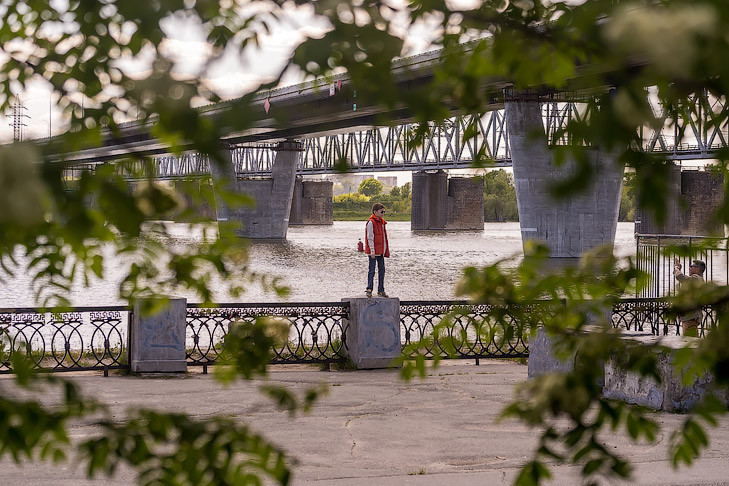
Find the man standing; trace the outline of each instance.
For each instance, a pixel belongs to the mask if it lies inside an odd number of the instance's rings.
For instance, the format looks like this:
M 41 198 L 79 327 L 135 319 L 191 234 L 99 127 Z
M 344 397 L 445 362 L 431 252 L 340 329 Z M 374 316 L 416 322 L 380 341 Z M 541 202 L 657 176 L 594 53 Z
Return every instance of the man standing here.
M 390 256 L 386 227 L 386 221 L 384 220 L 385 206 L 380 203 L 375 203 L 372 207 L 372 215 L 369 219 L 366 224 L 365 252 L 368 256 L 369 264 L 366 292 L 367 297 L 371 297 L 372 293 L 375 268 L 377 264 L 378 274 L 378 296 L 384 297 L 388 297 L 385 291 L 384 286 L 385 265 L 384 258 Z
M 700 260 L 695 260 L 689 267 L 689 276 L 682 273 L 682 266 L 678 258 L 674 259 L 674 276 L 682 286 L 695 286 L 704 283 L 703 274 L 706 268 L 706 264 Z M 699 329 L 702 319 L 702 312 L 699 307 L 681 316 L 683 331 L 684 336 L 698 337 Z

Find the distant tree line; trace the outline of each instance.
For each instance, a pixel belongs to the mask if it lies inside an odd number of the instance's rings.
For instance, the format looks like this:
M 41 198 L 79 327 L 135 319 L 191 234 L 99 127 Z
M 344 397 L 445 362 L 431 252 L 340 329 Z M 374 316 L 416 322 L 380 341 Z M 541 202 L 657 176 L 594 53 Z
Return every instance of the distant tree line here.
M 487 172 L 484 176 L 484 220 L 488 222 L 518 221 L 518 213 L 513 174 L 502 169 Z M 619 211 L 619 222 L 634 222 L 635 212 L 637 187 L 635 183 L 635 174 L 630 172 L 625 174 Z
M 393 187 L 389 193 L 383 193 L 382 183 L 372 178 L 362 181 L 358 188 L 358 192 L 339 195 L 333 198 L 334 219 L 343 220 L 367 218 L 371 213 L 371 207 L 376 201 L 384 204 L 388 212 L 385 218 L 395 220 L 409 220 L 411 209 L 411 183 L 407 183 L 400 187 Z
M 484 183 L 484 221 L 491 222 L 518 221 L 518 211 L 517 206 L 516 193 L 512 174 L 502 169 L 487 172 L 483 177 Z
M 334 219 L 357 219 L 368 215 L 371 211 L 371 205 L 375 202 L 384 203 L 388 210 L 389 218 L 402 220 L 409 219 L 411 211 L 411 182 L 399 187 L 395 187 L 388 193 L 383 193 L 383 187 L 381 183 L 372 177 L 361 182 L 356 193 L 351 193 L 335 196 L 333 200 Z M 518 221 L 518 209 L 513 174 L 503 169 L 488 171 L 482 178 L 484 182 L 484 221 L 489 222 L 513 222 Z M 619 222 L 634 221 L 636 202 L 636 192 L 635 177 L 633 173 L 626 173 L 624 181 L 619 212 Z

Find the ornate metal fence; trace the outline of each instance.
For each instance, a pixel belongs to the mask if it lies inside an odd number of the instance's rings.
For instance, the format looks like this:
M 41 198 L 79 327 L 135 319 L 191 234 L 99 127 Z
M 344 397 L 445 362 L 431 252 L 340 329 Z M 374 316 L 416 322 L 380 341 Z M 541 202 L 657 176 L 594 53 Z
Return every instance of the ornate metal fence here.
M 73 312 L 61 313 L 42 313 L 32 309 L 0 309 L 0 373 L 12 373 L 11 357 L 20 352 L 30 363 L 33 368 L 52 371 L 101 370 L 127 368 L 127 340 L 129 313 L 127 307 L 95 307 L 93 308 L 75 308 Z
M 344 320 L 348 314 L 348 303 L 329 302 L 327 303 L 281 304 L 222 304 L 215 308 L 204 308 L 189 304 L 187 312 L 187 357 L 188 365 L 207 365 L 216 362 L 224 349 L 224 338 L 233 322 L 252 323 L 258 318 L 269 316 L 290 324 L 288 340 L 272 348 L 272 364 L 287 363 L 325 363 L 342 362 L 346 361 Z
M 621 328 L 631 331 L 645 332 L 655 335 L 680 335 L 682 331 L 679 318 L 670 311 L 670 307 L 666 301 L 658 299 L 623 299 L 613 307 L 612 318 L 612 323 L 615 328 Z M 710 306 L 702 308 L 702 320 L 699 330 L 699 336 L 703 337 L 709 330 L 717 325 L 716 314 Z
M 51 371 L 128 369 L 127 340 L 131 312 L 125 307 L 75 308 L 69 313 L 44 313 L 29 309 L 0 309 L 0 373 L 12 373 L 11 356 L 20 352 L 34 368 Z M 531 329 L 541 324 L 545 310 L 562 303 L 547 302 L 516 308 L 507 308 L 453 301 L 402 301 L 400 307 L 401 342 L 405 357 L 473 359 L 492 358 L 520 358 L 529 356 L 528 336 Z M 188 365 L 209 365 L 217 362 L 224 348 L 224 338 L 233 323 L 253 323 L 256 319 L 265 317 L 277 319 L 290 326 L 287 338 L 272 349 L 271 364 L 290 363 L 337 363 L 346 361 L 346 321 L 349 309 L 347 302 L 325 302 L 290 304 L 222 304 L 215 308 L 202 308 L 194 304 L 188 305 L 186 321 L 186 352 Z M 623 299 L 613 307 L 612 321 L 613 327 L 659 335 L 681 334 L 680 323 L 666 301 L 659 299 Z M 704 336 L 717 323 L 715 311 L 704 307 L 700 335 Z M 413 344 L 422 340 L 416 349 Z
M 489 305 L 475 305 L 462 302 L 445 301 L 429 302 L 402 301 L 400 307 L 401 338 L 404 352 L 408 358 L 422 355 L 429 359 L 436 357 L 466 359 L 495 358 L 516 358 L 528 356 L 528 334 L 530 325 L 538 325 L 538 314 L 531 315 L 537 319 L 529 324 L 518 318 L 514 309 L 496 308 Z M 410 345 L 419 341 L 424 345 L 416 349 Z M 523 307 L 520 314 L 531 309 Z

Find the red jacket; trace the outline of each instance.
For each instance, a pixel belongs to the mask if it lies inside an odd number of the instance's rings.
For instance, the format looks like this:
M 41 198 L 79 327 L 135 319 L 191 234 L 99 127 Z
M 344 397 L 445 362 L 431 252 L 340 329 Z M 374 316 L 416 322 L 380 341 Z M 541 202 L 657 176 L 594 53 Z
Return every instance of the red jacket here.
M 386 257 L 390 257 L 389 248 L 389 244 L 385 225 L 387 224 L 385 220 L 376 216 L 373 214 L 368 221 L 368 225 L 371 221 L 374 235 L 374 239 L 375 255 L 384 255 Z M 371 250 L 370 243 L 366 230 L 365 235 L 365 250 L 366 254 L 371 255 Z

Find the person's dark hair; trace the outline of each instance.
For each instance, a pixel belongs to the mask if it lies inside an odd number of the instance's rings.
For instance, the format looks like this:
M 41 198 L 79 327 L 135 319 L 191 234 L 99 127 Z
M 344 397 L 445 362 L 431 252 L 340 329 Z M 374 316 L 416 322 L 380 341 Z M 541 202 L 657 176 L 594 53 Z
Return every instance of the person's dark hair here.
M 383 204 L 379 203 L 375 203 L 372 207 L 372 213 L 376 212 L 374 211 L 379 211 L 380 209 L 384 209 L 385 207 Z
M 700 260 L 694 260 L 693 264 L 699 268 L 701 274 L 703 274 L 704 273 L 706 269 L 706 263 Z

